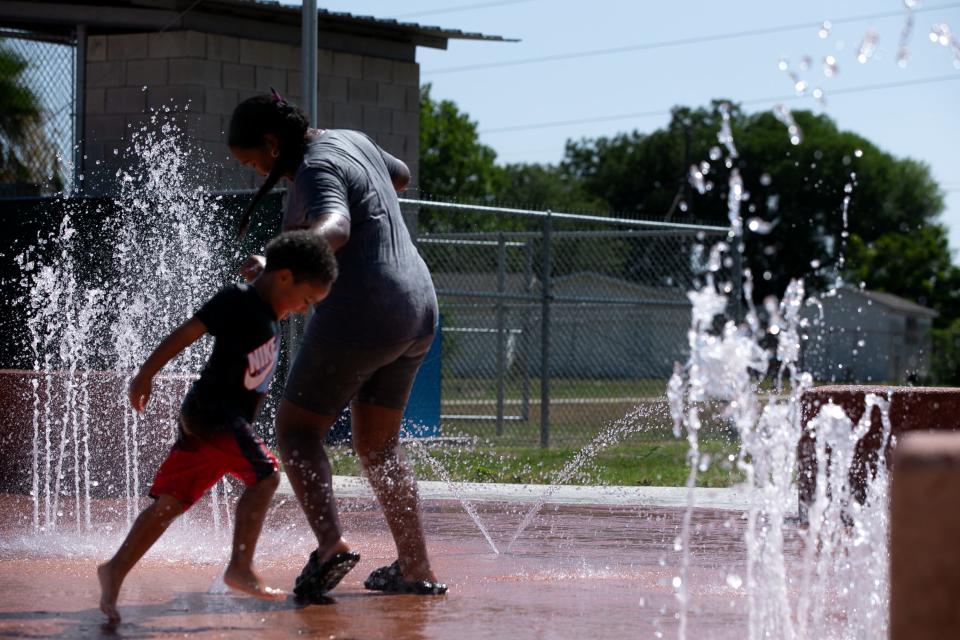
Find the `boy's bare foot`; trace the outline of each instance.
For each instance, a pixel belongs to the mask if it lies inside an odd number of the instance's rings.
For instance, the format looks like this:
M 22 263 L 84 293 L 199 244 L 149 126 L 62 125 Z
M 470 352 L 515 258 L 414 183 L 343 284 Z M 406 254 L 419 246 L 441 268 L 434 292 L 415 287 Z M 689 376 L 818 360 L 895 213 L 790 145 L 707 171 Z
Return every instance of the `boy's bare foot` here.
M 283 590 L 265 585 L 259 576 L 250 569 L 244 569 L 230 565 L 226 571 L 223 578 L 224 583 L 232 589 L 251 596 L 266 600 L 284 600 L 288 594 Z
M 114 624 L 120 622 L 121 618 L 116 606 L 121 583 L 114 574 L 107 562 L 98 566 L 97 573 L 101 589 L 100 610 L 107 616 L 109 623 Z

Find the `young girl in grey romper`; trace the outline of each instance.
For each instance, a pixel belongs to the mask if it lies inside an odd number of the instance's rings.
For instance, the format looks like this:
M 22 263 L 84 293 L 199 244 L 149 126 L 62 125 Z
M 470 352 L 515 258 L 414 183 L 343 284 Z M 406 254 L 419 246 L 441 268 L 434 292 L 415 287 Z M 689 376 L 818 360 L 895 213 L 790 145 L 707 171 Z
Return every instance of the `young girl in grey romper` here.
M 400 171 L 400 162 L 359 132 L 344 130 L 325 130 L 311 140 L 290 189 L 282 222 L 283 230 L 306 228 L 321 213 L 339 213 L 350 221 L 350 240 L 337 254 L 340 274 L 328 298 L 315 307 L 285 387 L 285 398 L 302 407 L 321 414 L 339 414 L 351 399 L 403 410 L 417 369 L 432 341 L 437 319 L 437 300 L 429 271 L 414 245 L 403 220 L 391 177 Z
M 428 269 L 416 250 L 401 215 L 397 194 L 411 178 L 406 165 L 380 148 L 367 136 L 357 131 L 309 129 L 304 113 L 275 95 L 256 96 L 238 104 L 231 119 L 228 145 L 236 159 L 267 177 L 239 223 L 243 233 L 258 203 L 282 177 L 290 182 L 282 223 L 283 230 L 308 229 L 325 238 L 336 253 L 340 274 L 327 299 L 315 307 L 289 375 L 276 422 L 278 444 L 285 471 L 319 543 L 297 581 L 295 592 L 305 600 L 319 602 L 361 558 L 344 539 L 332 490 L 332 473 L 323 440 L 345 407 L 351 403 L 353 445 L 382 508 L 397 546 L 398 561 L 373 571 L 364 584 L 369 590 L 442 595 L 447 587 L 437 581 L 428 560 L 415 481 L 399 445 L 400 424 L 416 372 L 432 341 L 438 317 L 436 296 Z M 245 278 L 255 275 L 262 263 L 253 255 L 242 268 Z

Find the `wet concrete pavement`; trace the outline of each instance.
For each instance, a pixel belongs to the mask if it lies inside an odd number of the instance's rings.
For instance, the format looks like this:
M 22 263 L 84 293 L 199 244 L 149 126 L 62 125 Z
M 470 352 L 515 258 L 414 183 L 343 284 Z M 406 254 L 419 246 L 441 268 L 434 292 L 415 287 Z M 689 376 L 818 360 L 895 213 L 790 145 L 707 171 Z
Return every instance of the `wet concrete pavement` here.
M 341 499 L 342 518 L 347 538 L 362 555 L 361 562 L 332 593 L 330 604 L 301 606 L 292 600 L 270 603 L 224 592 L 218 576 L 229 554 L 229 523 L 224 509 L 216 531 L 208 498 L 180 521 L 130 574 L 118 602 L 124 620 L 115 630 L 104 626 L 94 568 L 114 552 L 127 528 L 120 502 L 98 500 L 93 532 L 32 532 L 32 506 L 24 496 L 0 496 L 0 637 L 239 638 L 395 638 L 400 640 L 497 638 L 676 637 L 679 607 L 672 581 L 678 572 L 680 554 L 673 550 L 683 514 L 679 508 L 548 504 L 508 552 L 495 555 L 458 502 L 427 499 L 424 506 L 428 543 L 437 575 L 451 586 L 445 597 L 383 595 L 364 590 L 361 584 L 370 571 L 395 559 L 395 551 L 378 508 L 366 497 Z M 744 576 L 743 520 L 739 511 L 696 510 L 693 520 L 689 638 L 743 638 L 748 627 L 744 589 L 732 587 Z M 257 552 L 257 565 L 266 580 L 289 589 L 311 548 L 311 536 L 297 505 L 289 496 L 277 496 Z M 496 543 L 505 548 L 530 504 L 487 501 L 475 505 Z

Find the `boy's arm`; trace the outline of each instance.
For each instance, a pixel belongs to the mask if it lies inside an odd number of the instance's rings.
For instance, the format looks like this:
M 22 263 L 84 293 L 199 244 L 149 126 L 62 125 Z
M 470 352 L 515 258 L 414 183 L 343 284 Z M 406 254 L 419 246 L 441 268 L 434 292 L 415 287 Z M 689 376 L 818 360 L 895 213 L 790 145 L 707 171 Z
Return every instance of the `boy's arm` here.
M 141 412 L 145 409 L 152 391 L 152 379 L 167 363 L 192 344 L 207 332 L 207 328 L 197 317 L 192 317 L 169 334 L 154 350 L 131 381 L 129 392 L 130 401 L 134 409 Z

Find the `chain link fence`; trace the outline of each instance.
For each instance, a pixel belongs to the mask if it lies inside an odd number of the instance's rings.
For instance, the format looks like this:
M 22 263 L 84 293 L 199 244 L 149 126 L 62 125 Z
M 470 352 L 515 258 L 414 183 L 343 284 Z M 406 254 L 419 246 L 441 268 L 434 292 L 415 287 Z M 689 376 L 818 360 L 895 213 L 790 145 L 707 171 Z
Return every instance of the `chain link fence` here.
M 580 445 L 642 404 L 663 404 L 665 385 L 676 363 L 685 361 L 691 307 L 686 295 L 696 279 L 691 262 L 694 244 L 715 242 L 726 234 L 727 228 L 651 222 L 403 199 L 406 217 L 417 216 L 417 244 L 434 278 L 441 310 L 442 361 L 441 424 L 445 436 L 467 435 L 487 439 L 497 444 L 522 446 Z
M 73 163 L 76 46 L 71 39 L 11 30 L 0 30 L 0 197 L 33 196 L 60 192 L 69 187 L 73 177 L 70 168 Z

